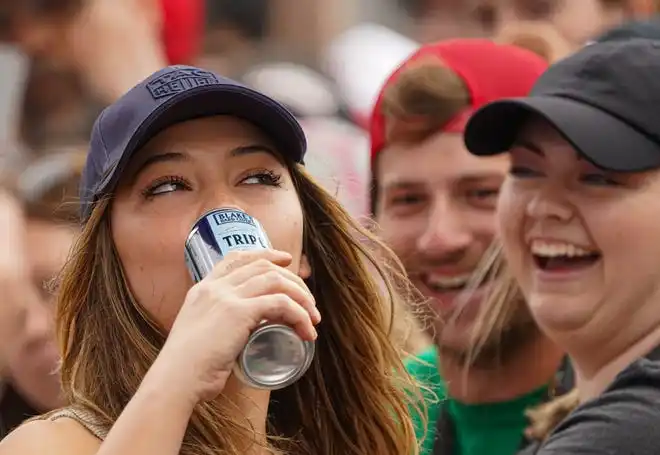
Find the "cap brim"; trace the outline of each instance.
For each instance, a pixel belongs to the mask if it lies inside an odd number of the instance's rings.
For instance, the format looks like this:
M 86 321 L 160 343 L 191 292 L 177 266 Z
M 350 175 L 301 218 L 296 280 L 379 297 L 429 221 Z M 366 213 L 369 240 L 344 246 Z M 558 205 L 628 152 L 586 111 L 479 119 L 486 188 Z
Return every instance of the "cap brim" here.
M 113 168 L 100 183 L 94 192 L 98 195 L 112 191 L 123 171 L 134 154 L 159 133 L 173 125 L 194 119 L 222 115 L 226 115 L 242 119 L 254 125 L 264 132 L 274 143 L 284 158 L 302 164 L 307 145 L 304 133 L 299 123 L 289 111 L 263 94 L 243 86 L 233 85 L 209 85 L 185 92 L 172 98 L 155 110 L 128 139 L 121 156 Z
M 597 166 L 606 170 L 621 172 L 638 172 L 660 167 L 660 145 L 621 120 L 597 108 L 571 99 L 547 96 L 531 96 L 524 98 L 497 101 L 483 107 L 474 114 L 467 124 L 464 137 L 466 147 L 472 154 L 484 156 L 507 152 L 512 146 L 531 115 L 538 115 L 549 123 L 585 158 Z

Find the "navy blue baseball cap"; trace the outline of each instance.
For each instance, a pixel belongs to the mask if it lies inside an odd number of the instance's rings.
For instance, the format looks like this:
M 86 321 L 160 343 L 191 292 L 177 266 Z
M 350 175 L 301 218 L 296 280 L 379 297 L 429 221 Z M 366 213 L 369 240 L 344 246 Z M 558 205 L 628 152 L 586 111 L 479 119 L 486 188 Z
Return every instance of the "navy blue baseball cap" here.
M 227 115 L 237 117 L 254 124 L 273 140 L 281 154 L 287 159 L 302 165 L 307 146 L 304 132 L 293 114 L 281 104 L 267 96 L 232 80 L 199 68 L 179 65 L 165 68 L 153 74 L 130 90 L 114 103 L 103 110 L 97 119 L 92 130 L 90 148 L 81 180 L 79 195 L 81 200 L 81 220 L 85 222 L 91 213 L 93 205 L 98 199 L 113 192 L 123 172 L 134 153 L 160 132 L 175 124 L 198 118 L 219 115 Z
M 660 102 L 660 41 L 634 38 L 599 42 L 589 45 L 572 55 L 553 64 L 538 80 L 527 97 L 499 100 L 484 106 L 473 114 L 466 127 L 464 136 L 466 148 L 473 154 L 484 156 L 507 152 L 514 143 L 521 129 L 532 115 L 539 116 L 548 122 L 586 159 L 603 169 L 621 172 L 637 172 L 660 168 L 660 124 L 657 119 Z

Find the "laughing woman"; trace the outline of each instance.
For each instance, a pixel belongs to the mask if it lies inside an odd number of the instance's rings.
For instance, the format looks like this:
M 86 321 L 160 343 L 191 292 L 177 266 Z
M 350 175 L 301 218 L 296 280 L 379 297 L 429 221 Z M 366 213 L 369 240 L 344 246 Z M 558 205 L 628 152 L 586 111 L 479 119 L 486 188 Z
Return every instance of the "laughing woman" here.
M 580 405 L 559 424 L 538 451 L 539 455 L 609 454 L 656 455 L 660 446 L 660 360 L 660 182 L 660 125 L 656 117 L 660 98 L 660 42 L 641 40 L 593 44 L 549 68 L 527 98 L 494 102 L 476 113 L 466 129 L 466 144 L 474 155 L 510 154 L 511 169 L 500 195 L 498 215 L 505 258 L 539 327 L 568 353 L 575 367 Z
M 190 67 L 170 67 L 152 75 L 104 111 L 95 124 L 81 189 L 83 227 L 80 239 L 62 275 L 57 315 L 63 389 L 72 406 L 22 426 L 0 444 L 0 454 L 133 455 L 258 455 L 276 453 L 303 455 L 396 455 L 416 453 L 416 441 L 407 411 L 410 381 L 389 336 L 392 306 L 403 275 L 397 261 L 306 174 L 304 169 L 305 139 L 299 124 L 284 107 L 264 95 L 209 72 Z M 230 372 L 251 331 L 265 319 L 290 324 L 304 340 L 316 340 L 316 355 L 307 374 L 290 387 L 273 392 L 248 388 Z M 184 262 L 184 242 L 195 219 L 207 210 L 220 207 L 237 207 L 259 219 L 275 249 L 231 253 L 205 278 L 194 286 Z

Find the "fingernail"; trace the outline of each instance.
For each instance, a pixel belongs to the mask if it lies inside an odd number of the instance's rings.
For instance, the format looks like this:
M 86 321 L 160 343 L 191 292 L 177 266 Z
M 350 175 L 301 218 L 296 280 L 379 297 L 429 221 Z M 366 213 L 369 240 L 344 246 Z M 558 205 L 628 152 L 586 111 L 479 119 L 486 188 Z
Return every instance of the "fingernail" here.
M 318 333 L 316 329 L 314 327 L 313 330 L 313 338 L 315 341 L 318 337 Z
M 317 308 L 314 308 L 314 311 L 315 319 L 317 323 L 321 321 L 321 314 Z

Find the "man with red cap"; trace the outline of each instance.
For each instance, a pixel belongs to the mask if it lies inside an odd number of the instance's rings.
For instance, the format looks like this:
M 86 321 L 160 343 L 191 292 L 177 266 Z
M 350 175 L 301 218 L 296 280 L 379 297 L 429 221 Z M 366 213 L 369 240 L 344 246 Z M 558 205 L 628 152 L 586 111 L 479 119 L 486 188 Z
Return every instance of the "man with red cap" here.
M 386 82 L 375 106 L 370 125 L 373 181 L 371 207 L 384 239 L 401 258 L 413 282 L 428 301 L 420 313 L 433 346 L 417 354 L 422 361 L 412 360 L 408 364 L 410 373 L 421 380 L 438 396 L 439 401 L 428 400 L 426 419 L 415 419 L 423 455 L 512 455 L 524 445 L 525 411 L 543 402 L 550 394 L 551 385 L 563 356 L 537 329 L 523 305 L 518 313 L 500 320 L 478 319 L 481 302 L 489 283 L 474 287 L 475 272 L 484 254 L 492 245 L 495 235 L 494 211 L 499 189 L 509 166 L 506 157 L 476 158 L 466 151 L 462 137 L 464 126 L 473 111 L 488 102 L 505 97 L 525 96 L 547 65 L 541 58 L 526 50 L 485 40 L 452 40 L 423 46 L 398 68 Z M 474 342 L 485 329 L 497 335 L 483 339 L 477 356 L 472 356 Z

